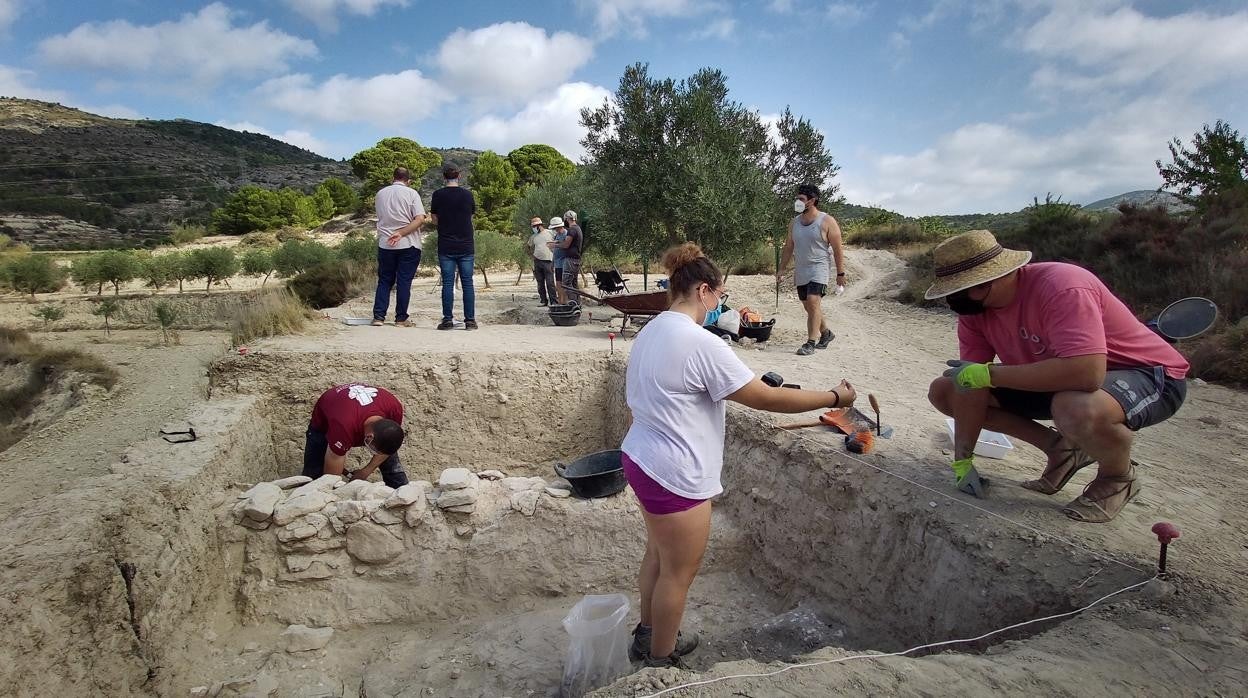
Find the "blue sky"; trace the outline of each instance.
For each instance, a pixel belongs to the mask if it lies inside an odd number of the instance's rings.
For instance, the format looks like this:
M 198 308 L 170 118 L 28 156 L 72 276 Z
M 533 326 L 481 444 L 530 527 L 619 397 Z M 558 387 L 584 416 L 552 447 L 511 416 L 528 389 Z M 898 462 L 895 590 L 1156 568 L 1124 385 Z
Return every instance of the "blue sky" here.
M 911 215 L 1015 210 L 1050 191 L 1076 203 L 1159 184 L 1153 160 L 1168 157 L 1166 142 L 1220 118 L 1248 133 L 1248 11 L 1243 2 L 1129 2 L 1118 0 L 931 0 L 858 2 L 798 0 L 552 0 L 449 2 L 414 0 L 52 1 L 0 0 L 0 94 L 56 101 L 112 116 L 193 119 L 271 135 L 332 157 L 346 157 L 386 136 L 404 135 L 427 145 L 507 150 L 528 142 L 549 142 L 574 159 L 580 158 L 578 110 L 607 99 L 627 64 L 646 61 L 654 75 L 682 78 L 707 65 L 727 73 L 732 97 L 771 119 L 787 105 L 816 124 L 842 168 L 838 181 L 851 202 L 885 206 Z

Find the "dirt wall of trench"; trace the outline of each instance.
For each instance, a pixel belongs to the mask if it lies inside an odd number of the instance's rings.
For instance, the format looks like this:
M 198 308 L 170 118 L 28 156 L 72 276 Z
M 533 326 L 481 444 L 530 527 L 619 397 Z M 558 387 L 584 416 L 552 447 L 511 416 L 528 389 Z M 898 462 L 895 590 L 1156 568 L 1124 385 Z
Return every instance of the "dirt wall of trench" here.
M 262 398 L 272 426 L 277 459 L 297 474 L 304 447 L 304 434 L 315 400 L 332 385 L 358 381 L 378 385 L 394 392 L 404 406 L 404 426 L 408 436 L 399 456 L 411 479 L 434 479 L 443 468 L 461 466 L 475 470 L 495 468 L 513 475 L 553 476 L 547 463 L 570 460 L 598 449 L 616 447 L 626 428 L 623 357 L 604 357 L 601 353 L 557 354 L 553 347 L 550 354 L 477 354 L 278 353 L 228 357 L 210 370 L 211 395 L 248 394 Z M 348 456 L 362 464 L 361 448 Z
M 4 569 L 4 587 L 0 601 L 0 627 L 6 628 L 0 647 L 0 683 L 9 695 L 163 695 L 165 658 L 172 644 L 190 628 L 206 623 L 237 587 L 235 565 L 220 565 L 225 553 L 216 531 L 215 514 L 233 482 L 264 475 L 274 461 L 271 435 L 254 398 L 235 397 L 208 404 L 189 418 L 200 438 L 194 443 L 172 444 L 153 438 L 137 442 L 112 469 L 114 474 L 88 480 L 63 493 L 38 500 L 18 515 L 0 523 L 0 568 Z

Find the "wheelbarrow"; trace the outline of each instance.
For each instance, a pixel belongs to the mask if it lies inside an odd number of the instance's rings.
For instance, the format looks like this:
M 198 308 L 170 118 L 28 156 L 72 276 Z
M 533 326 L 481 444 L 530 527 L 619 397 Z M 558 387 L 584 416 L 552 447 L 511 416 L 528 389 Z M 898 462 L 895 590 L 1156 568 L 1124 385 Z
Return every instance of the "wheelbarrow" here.
M 588 298 L 610 307 L 622 315 L 620 331 L 621 338 L 626 338 L 626 330 L 630 324 L 639 327 L 653 317 L 669 309 L 670 299 L 666 291 L 659 291 L 598 297 L 575 288 L 564 285 L 563 289 L 568 293 L 580 297 Z

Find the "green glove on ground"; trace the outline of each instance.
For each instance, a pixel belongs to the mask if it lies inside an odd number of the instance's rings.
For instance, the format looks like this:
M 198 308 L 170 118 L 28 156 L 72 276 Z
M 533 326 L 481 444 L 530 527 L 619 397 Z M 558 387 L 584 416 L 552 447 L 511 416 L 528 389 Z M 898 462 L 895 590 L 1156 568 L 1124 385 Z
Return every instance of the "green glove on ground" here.
M 948 360 L 947 365 L 951 367 L 942 374 L 952 379 L 959 390 L 964 391 L 989 388 L 993 388 L 990 371 L 989 364 L 969 362 L 960 360 Z
M 980 477 L 973 463 L 973 456 L 968 458 L 952 461 L 951 466 L 956 476 L 955 485 L 958 490 L 979 498 L 984 498 L 988 487 L 990 483 L 989 479 Z

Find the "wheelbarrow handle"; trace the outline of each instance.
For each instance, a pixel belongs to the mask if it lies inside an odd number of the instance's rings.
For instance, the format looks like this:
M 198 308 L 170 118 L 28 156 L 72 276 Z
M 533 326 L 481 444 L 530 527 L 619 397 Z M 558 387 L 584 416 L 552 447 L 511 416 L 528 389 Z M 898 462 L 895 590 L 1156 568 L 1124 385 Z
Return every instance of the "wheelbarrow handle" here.
M 563 477 L 566 479 L 565 472 L 566 474 L 566 466 L 561 463 L 554 463 L 554 470 L 559 477 Z

